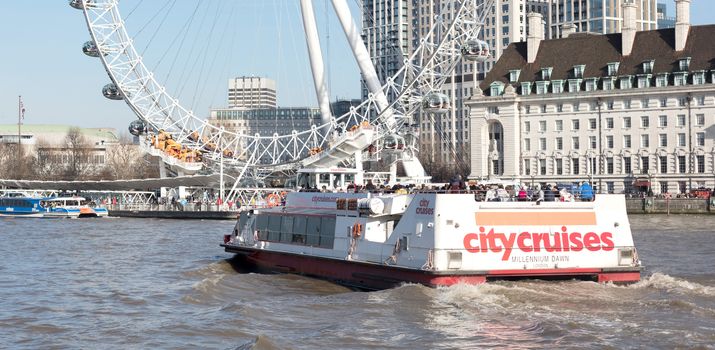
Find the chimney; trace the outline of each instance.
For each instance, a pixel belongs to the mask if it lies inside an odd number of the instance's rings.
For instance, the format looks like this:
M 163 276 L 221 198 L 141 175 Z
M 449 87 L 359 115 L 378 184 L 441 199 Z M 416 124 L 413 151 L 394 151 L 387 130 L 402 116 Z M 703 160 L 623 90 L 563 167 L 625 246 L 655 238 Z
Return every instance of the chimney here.
M 633 48 L 636 32 L 636 7 L 635 3 L 631 0 L 626 0 L 623 4 L 623 15 L 622 40 L 622 56 L 629 56 L 631 53 Z
M 690 0 L 676 0 L 676 13 L 675 36 L 675 51 L 682 51 L 685 47 L 690 27 Z
M 576 26 L 572 23 L 567 23 L 563 25 L 561 31 L 561 38 L 566 38 L 570 36 L 572 34 L 576 33 Z
M 527 16 L 528 20 L 528 30 L 529 32 L 527 38 L 527 59 L 528 63 L 534 63 L 537 55 L 540 44 L 544 39 L 544 29 L 543 18 L 542 14 L 534 12 L 530 12 Z

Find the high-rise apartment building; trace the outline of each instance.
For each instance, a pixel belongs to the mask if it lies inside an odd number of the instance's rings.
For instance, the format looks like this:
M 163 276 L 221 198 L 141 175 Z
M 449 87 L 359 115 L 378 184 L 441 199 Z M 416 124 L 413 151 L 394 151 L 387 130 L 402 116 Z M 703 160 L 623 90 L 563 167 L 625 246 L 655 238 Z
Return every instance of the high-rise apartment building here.
M 229 108 L 243 108 L 256 109 L 277 108 L 276 83 L 274 80 L 262 77 L 248 77 L 244 76 L 230 79 L 228 85 L 228 104 Z
M 622 7 L 624 2 L 629 2 L 636 5 L 636 29 L 640 31 L 657 29 L 657 7 L 656 0 L 550 0 L 550 5 L 546 19 L 549 24 L 548 38 L 558 38 L 568 36 L 568 34 L 562 36 L 562 31 L 586 32 L 603 34 L 620 33 L 622 29 L 623 21 Z
M 526 13 L 537 12 L 544 14 L 548 11 L 548 0 L 495 0 L 492 7 L 488 11 L 479 39 L 483 40 L 490 45 L 491 56 L 487 61 L 480 63 L 462 61 L 440 92 L 449 96 L 452 101 L 450 111 L 446 114 L 430 114 L 419 111 L 414 117 L 414 122 L 420 127 L 420 147 L 424 161 L 446 164 L 454 164 L 468 156 L 469 149 L 467 145 L 469 141 L 468 109 L 462 101 L 472 95 L 477 82 L 483 79 L 484 74 L 490 69 L 510 43 L 522 41 L 526 39 Z M 452 1 L 438 0 L 411 0 L 401 5 L 407 7 L 409 28 L 408 35 L 408 46 L 404 56 L 409 56 L 419 47 L 435 23 L 436 15 L 443 14 L 448 21 L 453 17 L 456 10 Z M 376 43 L 381 41 L 365 35 Z M 368 2 L 374 5 L 385 1 Z M 372 15 L 379 12 L 373 10 Z M 376 56 L 371 49 L 371 55 Z M 397 59 L 403 60 L 402 56 Z
M 659 2 L 657 5 L 657 23 L 658 29 L 671 28 L 675 28 L 675 17 L 668 17 L 667 6 L 665 3 Z
M 377 72 L 380 81 L 384 82 L 389 77 L 394 76 L 401 67 L 408 54 L 408 8 L 412 0 L 363 0 L 362 5 L 363 38 Z M 363 98 L 367 97 L 367 90 L 363 87 Z

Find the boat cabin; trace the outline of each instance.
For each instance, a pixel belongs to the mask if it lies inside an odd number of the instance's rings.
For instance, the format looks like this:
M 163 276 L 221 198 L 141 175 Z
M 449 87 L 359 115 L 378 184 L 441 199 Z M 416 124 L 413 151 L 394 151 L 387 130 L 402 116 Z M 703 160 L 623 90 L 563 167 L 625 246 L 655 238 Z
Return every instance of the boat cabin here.
M 311 189 L 321 190 L 324 188 L 330 191 L 338 189 L 345 189 L 350 184 L 358 183 L 362 185 L 363 179 L 363 172 L 357 169 L 341 168 L 310 168 L 299 170 L 296 179 L 296 184 L 298 188 L 306 190 Z

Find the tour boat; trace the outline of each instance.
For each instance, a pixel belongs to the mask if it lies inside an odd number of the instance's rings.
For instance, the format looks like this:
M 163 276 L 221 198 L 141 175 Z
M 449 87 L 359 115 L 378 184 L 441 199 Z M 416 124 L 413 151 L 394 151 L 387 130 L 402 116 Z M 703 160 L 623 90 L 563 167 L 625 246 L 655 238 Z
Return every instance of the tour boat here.
M 56 197 L 46 198 L 42 200 L 42 205 L 45 210 L 45 216 L 52 217 L 50 216 L 71 217 L 75 218 L 78 217 L 104 217 L 108 215 L 108 211 L 107 208 L 90 205 L 91 203 L 83 197 L 71 196 L 73 197 Z
M 234 254 L 238 262 L 261 271 L 294 273 L 331 280 L 338 283 L 363 289 L 385 289 L 404 283 L 416 283 L 432 286 L 447 286 L 460 283 L 476 284 L 499 279 L 584 279 L 602 282 L 626 283 L 639 281 L 642 267 L 632 238 L 623 195 L 600 194 L 591 202 L 477 202 L 473 194 L 415 192 L 408 194 L 293 192 L 286 194 L 284 204 L 269 208 L 255 209 L 241 213 L 232 234 L 224 236 L 224 249 Z
M 29 197 L 23 194 L 18 193 L 16 194 L 7 194 L 0 198 L 0 216 L 27 217 L 43 217 L 44 210 L 39 202 L 42 201 L 38 198 Z

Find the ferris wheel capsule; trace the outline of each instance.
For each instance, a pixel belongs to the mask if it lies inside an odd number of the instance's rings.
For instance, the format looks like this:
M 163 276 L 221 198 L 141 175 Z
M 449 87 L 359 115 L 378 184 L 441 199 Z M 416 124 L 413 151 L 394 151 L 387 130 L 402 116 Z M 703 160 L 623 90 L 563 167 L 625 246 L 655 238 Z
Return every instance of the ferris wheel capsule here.
M 444 94 L 440 93 L 429 93 L 424 99 L 422 105 L 423 110 L 426 112 L 442 114 L 448 112 L 450 108 L 450 100 L 448 96 Z
M 490 58 L 490 50 L 489 46 L 485 41 L 479 40 L 468 40 L 465 45 L 462 46 L 461 51 L 462 55 L 466 60 L 478 62 L 483 62 Z
M 69 0 L 68 2 L 71 7 L 77 9 L 82 10 L 85 6 L 90 7 L 94 7 L 93 0 Z
M 113 100 L 121 100 L 124 98 L 121 92 L 118 88 L 114 83 L 110 83 L 106 85 L 105 85 L 102 90 L 102 94 L 107 98 Z
M 94 41 L 90 40 L 90 41 L 85 42 L 82 47 L 82 50 L 85 55 L 92 57 L 99 57 L 101 53 L 100 52 Z
M 402 136 L 394 134 L 385 137 L 384 142 L 383 140 L 384 149 L 389 150 L 400 150 L 404 149 L 405 145 L 405 140 Z
M 76 9 L 83 9 L 83 0 L 69 0 L 69 5 L 72 7 Z
M 130 134 L 135 135 L 133 136 L 138 136 L 144 133 L 146 125 L 142 120 L 138 119 L 132 122 L 131 122 L 128 128 Z

